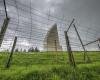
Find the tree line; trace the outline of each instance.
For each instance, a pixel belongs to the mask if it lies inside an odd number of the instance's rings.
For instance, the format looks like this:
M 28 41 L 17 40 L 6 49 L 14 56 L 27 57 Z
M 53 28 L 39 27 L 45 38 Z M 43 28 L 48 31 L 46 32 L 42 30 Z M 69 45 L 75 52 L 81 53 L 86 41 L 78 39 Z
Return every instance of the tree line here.
M 34 48 L 32 47 L 27 50 L 25 48 L 24 50 L 16 48 L 15 51 L 16 52 L 40 52 L 40 50 L 36 47 Z

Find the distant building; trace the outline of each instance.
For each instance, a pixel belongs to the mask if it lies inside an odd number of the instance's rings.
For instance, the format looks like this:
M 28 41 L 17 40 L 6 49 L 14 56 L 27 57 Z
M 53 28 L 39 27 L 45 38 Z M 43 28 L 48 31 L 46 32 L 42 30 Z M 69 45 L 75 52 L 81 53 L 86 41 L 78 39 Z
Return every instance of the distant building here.
M 60 46 L 58 34 L 57 28 L 57 24 L 54 24 L 50 30 L 48 31 L 46 36 L 44 40 L 44 50 L 47 51 L 62 51 L 62 47 Z

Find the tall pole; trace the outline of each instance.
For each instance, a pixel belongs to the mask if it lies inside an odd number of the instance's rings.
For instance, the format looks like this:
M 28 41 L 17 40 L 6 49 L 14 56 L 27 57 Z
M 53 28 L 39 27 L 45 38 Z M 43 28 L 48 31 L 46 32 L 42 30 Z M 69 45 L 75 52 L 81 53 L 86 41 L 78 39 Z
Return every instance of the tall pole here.
M 6 64 L 6 68 L 9 68 L 10 67 L 13 54 L 16 44 L 17 40 L 17 37 L 15 37 L 14 42 L 12 48 L 10 55 Z
M 6 32 L 8 25 L 10 19 L 9 18 L 5 18 L 3 24 L 1 28 L 0 35 L 0 48 L 2 43 L 2 42 L 4 38 L 4 36 Z
M 48 52 L 48 37 L 47 39 L 47 54 Z
M 57 55 L 58 57 L 57 48 L 57 44 L 56 40 L 54 40 L 55 48 L 55 50 L 54 50 L 56 54 L 56 62 L 58 60 Z
M 5 10 L 6 18 L 8 18 L 8 16 L 7 11 L 6 4 L 5 0 L 3 0 Z
M 84 61 L 86 61 L 86 50 L 83 43 L 81 38 L 75 25 L 74 23 L 73 25 L 74 27 L 76 32 L 81 44 L 84 51 Z M 88 56 L 87 55 L 87 57 L 88 57 Z
M 73 54 L 71 48 L 68 35 L 67 32 L 67 31 L 64 32 L 65 36 L 65 37 L 67 48 L 69 60 L 70 65 L 74 67 L 76 67 L 76 66 Z
M 55 39 L 55 50 L 57 53 L 57 43 Z
M 10 18 L 8 18 L 8 16 L 6 6 L 5 0 L 3 0 L 5 10 L 6 18 L 4 20 L 3 24 L 1 28 L 0 35 L 0 48 L 2 43 L 2 42 L 4 38 L 4 36 L 6 32 Z

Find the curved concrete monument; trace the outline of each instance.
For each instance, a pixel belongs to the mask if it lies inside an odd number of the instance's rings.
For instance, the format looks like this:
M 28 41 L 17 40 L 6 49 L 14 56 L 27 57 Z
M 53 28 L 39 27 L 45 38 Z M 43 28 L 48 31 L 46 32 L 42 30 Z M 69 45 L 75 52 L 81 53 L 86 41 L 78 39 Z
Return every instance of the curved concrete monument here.
M 60 46 L 58 34 L 57 28 L 57 24 L 54 24 L 49 31 L 48 31 L 46 36 L 44 40 L 44 50 L 47 51 L 62 51 L 62 47 Z

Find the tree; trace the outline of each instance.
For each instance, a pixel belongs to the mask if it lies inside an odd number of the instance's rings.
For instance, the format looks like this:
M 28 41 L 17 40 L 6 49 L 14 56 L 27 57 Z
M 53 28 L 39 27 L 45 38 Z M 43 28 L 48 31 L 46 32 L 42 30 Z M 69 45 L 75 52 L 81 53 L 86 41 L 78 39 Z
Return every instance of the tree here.
M 39 52 L 39 50 L 36 46 L 35 51 L 35 52 Z
M 26 49 L 24 49 L 24 52 L 26 52 Z
M 16 47 L 15 52 L 19 52 L 18 47 L 17 49 Z
M 32 52 L 31 51 L 29 47 L 28 52 Z
M 8 52 L 9 52 L 8 48 L 7 51 Z
M 21 47 L 20 52 L 23 52 Z
M 34 52 L 34 48 L 32 47 L 30 48 L 29 48 L 28 52 Z

